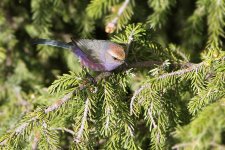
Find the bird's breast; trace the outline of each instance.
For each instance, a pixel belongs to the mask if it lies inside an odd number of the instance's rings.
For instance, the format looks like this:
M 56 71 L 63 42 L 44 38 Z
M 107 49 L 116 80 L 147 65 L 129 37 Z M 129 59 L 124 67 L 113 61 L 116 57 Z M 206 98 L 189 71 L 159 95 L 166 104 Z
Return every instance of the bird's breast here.
M 91 56 L 89 56 L 83 52 L 83 51 L 78 48 L 73 48 L 73 50 L 76 55 L 80 61 L 81 65 L 82 65 L 95 71 L 106 71 L 106 69 L 103 63 L 94 61 L 94 60 L 89 57 Z

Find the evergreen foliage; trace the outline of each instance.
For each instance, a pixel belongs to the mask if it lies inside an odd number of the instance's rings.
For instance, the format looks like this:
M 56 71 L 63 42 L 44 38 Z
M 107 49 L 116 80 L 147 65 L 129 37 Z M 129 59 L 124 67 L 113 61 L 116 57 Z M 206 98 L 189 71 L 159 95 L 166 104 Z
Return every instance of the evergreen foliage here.
M 130 0 L 75 0 L 71 1 L 49 0 L 16 1 L 4 0 L 0 4 L 0 117 L 0 149 L 113 149 L 127 149 L 131 150 L 150 149 L 225 149 L 225 143 L 225 54 L 224 50 L 225 26 L 225 1 L 221 0 L 150 0 L 146 1 Z M 71 52 L 57 48 L 32 45 L 31 40 L 35 38 L 51 38 L 68 42 L 73 35 L 77 38 L 96 38 L 107 39 L 125 46 L 127 57 L 126 64 L 112 72 L 97 73 L 80 67 L 79 63 Z M 89 72 L 94 78 L 90 78 Z

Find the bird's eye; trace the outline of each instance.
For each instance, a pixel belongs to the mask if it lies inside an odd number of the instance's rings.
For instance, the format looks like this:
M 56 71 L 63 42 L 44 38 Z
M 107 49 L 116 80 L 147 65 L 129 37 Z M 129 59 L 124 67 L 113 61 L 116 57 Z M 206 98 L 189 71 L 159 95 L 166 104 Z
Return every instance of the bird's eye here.
M 115 57 L 113 57 L 114 60 L 119 60 Z

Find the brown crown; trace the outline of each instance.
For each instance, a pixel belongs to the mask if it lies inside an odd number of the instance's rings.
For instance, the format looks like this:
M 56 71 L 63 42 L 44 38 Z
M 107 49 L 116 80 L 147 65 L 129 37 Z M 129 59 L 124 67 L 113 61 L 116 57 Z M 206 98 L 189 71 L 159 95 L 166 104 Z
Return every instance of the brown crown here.
M 109 54 L 116 58 L 120 60 L 125 60 L 125 55 L 124 48 L 121 46 L 116 44 L 112 44 L 108 47 L 110 48 L 108 52 L 109 52 Z

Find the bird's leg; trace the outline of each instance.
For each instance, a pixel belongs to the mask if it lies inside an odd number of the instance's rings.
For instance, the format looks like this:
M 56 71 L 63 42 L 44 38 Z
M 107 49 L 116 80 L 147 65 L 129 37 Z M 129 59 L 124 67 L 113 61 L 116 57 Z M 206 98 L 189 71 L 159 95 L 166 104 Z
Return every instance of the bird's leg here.
M 87 77 L 89 82 L 95 85 L 97 85 L 97 83 L 94 77 L 90 74 L 88 73 L 90 72 L 86 72 L 86 77 Z
M 96 85 L 97 85 L 97 83 L 95 79 L 89 72 L 87 68 L 83 67 L 82 66 L 84 73 L 85 71 L 85 75 L 90 83 Z

